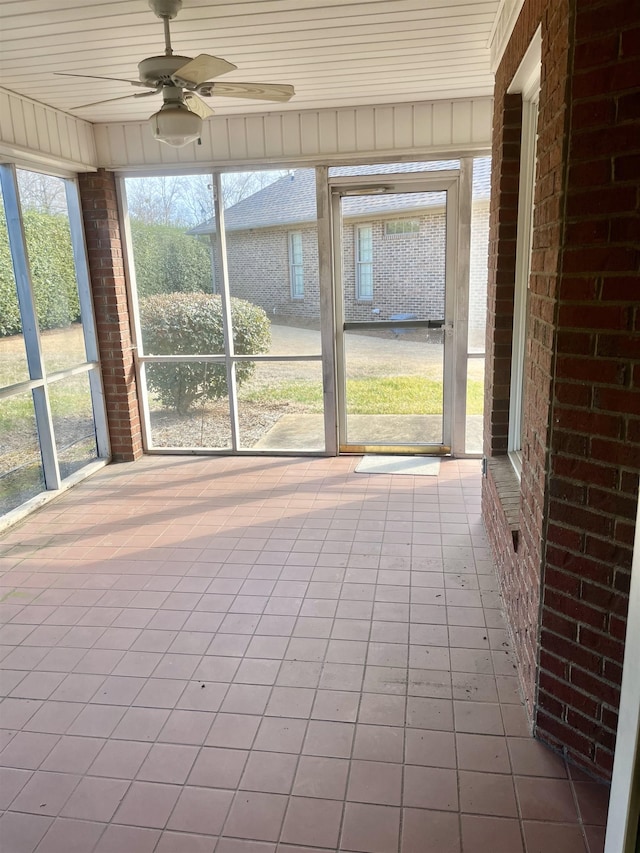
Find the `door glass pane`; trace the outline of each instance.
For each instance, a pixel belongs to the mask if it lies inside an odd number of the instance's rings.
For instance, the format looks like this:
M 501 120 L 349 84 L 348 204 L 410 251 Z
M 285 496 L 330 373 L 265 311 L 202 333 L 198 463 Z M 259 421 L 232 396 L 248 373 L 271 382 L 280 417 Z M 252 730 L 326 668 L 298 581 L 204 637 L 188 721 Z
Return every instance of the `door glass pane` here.
M 252 374 L 242 385 L 238 394 L 239 425 L 241 447 L 264 450 L 323 451 L 325 446 L 324 431 L 322 365 L 320 361 L 257 362 Z
M 445 314 L 446 192 L 423 192 L 346 197 L 342 199 L 343 313 L 345 323 L 418 320 L 433 322 L 433 328 L 411 328 L 388 326 L 349 329 L 345 332 L 344 348 L 347 443 L 358 445 L 400 445 L 439 444 L 443 443 L 443 371 L 444 337 L 441 327 Z
M 239 306 L 236 314 L 234 340 L 243 347 L 237 353 L 267 353 L 279 355 L 321 354 L 315 169 L 298 169 L 291 171 L 244 172 L 221 175 L 225 210 L 225 226 L 230 294 L 233 300 L 242 300 L 250 305 Z M 270 342 L 263 330 L 271 329 Z
M 64 180 L 56 177 L 18 169 L 17 174 L 19 195 L 22 208 L 26 243 L 45 366 L 50 373 L 86 362 L 86 353 L 82 331 L 76 274 L 71 239 Z
M 97 458 L 96 437 L 88 373 L 81 373 L 50 384 L 48 388 L 56 446 L 61 477 L 63 479 Z
M 232 446 L 226 371 L 224 363 L 190 362 L 161 364 L 147 363 L 145 369 L 150 416 L 152 445 L 156 447 L 228 449 Z
M 345 333 L 345 351 L 347 443 L 358 445 L 395 445 L 440 444 L 443 440 L 442 422 L 443 412 L 443 333 L 438 329 L 394 330 L 378 330 L 349 331 Z
M 31 393 L 22 393 L 0 401 L 0 516 L 40 493 L 45 487 L 32 397 Z
M 11 255 L 9 244 L 1 184 L 0 187 L 0 387 L 15 384 L 30 379 L 29 375 L 20 314 Z

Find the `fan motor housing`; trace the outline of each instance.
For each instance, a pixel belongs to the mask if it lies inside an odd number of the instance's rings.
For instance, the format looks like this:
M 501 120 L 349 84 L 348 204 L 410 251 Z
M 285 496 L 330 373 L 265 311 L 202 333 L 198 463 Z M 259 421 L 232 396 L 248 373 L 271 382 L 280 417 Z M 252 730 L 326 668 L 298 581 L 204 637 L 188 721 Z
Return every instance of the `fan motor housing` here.
M 182 6 L 182 0 L 149 0 L 149 5 L 156 16 L 171 19 L 175 18 Z
M 145 58 L 138 65 L 139 75 L 140 81 L 148 85 L 156 86 L 161 83 L 171 83 L 171 77 L 177 70 L 191 61 L 190 57 L 175 55 L 168 56 L 163 55 Z

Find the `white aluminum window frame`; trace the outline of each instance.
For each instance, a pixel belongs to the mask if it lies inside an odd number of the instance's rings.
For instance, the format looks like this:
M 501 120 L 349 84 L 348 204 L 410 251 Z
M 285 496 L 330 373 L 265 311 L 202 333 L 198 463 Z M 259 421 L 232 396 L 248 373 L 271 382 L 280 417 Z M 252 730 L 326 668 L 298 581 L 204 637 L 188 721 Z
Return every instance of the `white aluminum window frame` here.
M 637 662 L 637 654 L 640 647 L 640 503 L 639 499 L 636 523 L 626 635 L 616 743 L 605 842 L 605 853 L 636 853 L 640 839 L 640 671 Z
M 529 283 L 531 268 L 535 180 L 536 174 L 537 130 L 541 69 L 541 32 L 540 27 L 531 42 L 508 91 L 510 93 L 520 93 L 522 97 L 522 124 L 516 250 L 510 396 L 508 442 L 508 454 L 517 476 L 521 477 L 522 465 L 522 447 L 524 422 L 525 368 Z
M 361 224 L 354 227 L 354 252 L 355 278 L 356 300 L 360 302 L 372 302 L 374 286 L 373 277 L 373 226 L 369 224 Z M 361 234 L 367 232 L 369 236 L 370 252 L 370 258 L 366 259 L 362 259 Z M 363 292 L 363 287 L 362 270 L 366 268 L 370 271 L 370 292 Z
M 40 336 L 29 257 L 26 242 L 16 167 L 10 163 L 1 163 L 0 168 L 0 180 L 6 215 L 9 246 L 14 270 L 29 376 L 29 380 L 0 388 L 0 400 L 7 400 L 24 393 L 31 392 L 41 455 L 44 491 L 0 517 L 0 531 L 14 524 L 34 509 L 47 502 L 107 463 L 110 457 L 110 447 L 91 290 L 85 239 L 77 181 L 73 175 L 60 173 L 53 175 L 64 181 L 66 205 L 85 347 L 86 361 L 52 373 L 47 373 Z M 63 479 L 60 472 L 49 390 L 55 383 L 83 373 L 88 375 L 96 439 L 97 458 Z M 40 174 L 52 174 L 35 168 Z
M 236 364 L 248 361 L 255 363 L 317 362 L 322 365 L 324 378 L 329 357 L 321 352 L 295 355 L 236 354 L 233 341 L 230 304 L 231 298 L 222 189 L 222 172 L 207 169 L 187 170 L 178 173 L 166 168 L 157 173 L 164 175 L 178 174 L 183 175 L 206 173 L 212 177 L 213 220 L 217 225 L 212 245 L 219 265 L 216 292 L 221 296 L 223 315 L 224 345 L 222 352 L 215 354 L 145 355 L 140 319 L 133 246 L 127 200 L 126 181 L 127 177 L 142 177 L 138 171 L 123 171 L 118 174 L 117 189 L 128 289 L 129 310 L 132 322 L 134 360 L 139 396 L 143 446 L 145 453 L 160 455 L 226 456 L 230 454 L 256 456 L 332 456 L 336 454 L 335 441 L 328 433 L 324 450 L 288 449 L 259 449 L 241 445 L 236 375 Z M 193 362 L 225 365 L 226 370 L 231 438 L 229 447 L 214 447 L 156 446 L 153 442 L 146 376 L 146 364 L 178 364 Z M 321 326 L 324 330 L 328 322 L 328 309 L 331 299 L 326 282 L 320 286 Z M 317 179 L 318 193 L 322 190 L 327 181 L 324 173 L 324 182 Z M 321 280 L 326 277 L 326 262 L 325 269 L 318 272 Z M 322 348 L 326 347 L 326 335 L 322 339 Z
M 303 246 L 302 231 L 292 231 L 288 233 L 288 242 L 289 264 L 290 289 L 291 299 L 298 300 L 304 299 L 305 294 L 304 275 Z

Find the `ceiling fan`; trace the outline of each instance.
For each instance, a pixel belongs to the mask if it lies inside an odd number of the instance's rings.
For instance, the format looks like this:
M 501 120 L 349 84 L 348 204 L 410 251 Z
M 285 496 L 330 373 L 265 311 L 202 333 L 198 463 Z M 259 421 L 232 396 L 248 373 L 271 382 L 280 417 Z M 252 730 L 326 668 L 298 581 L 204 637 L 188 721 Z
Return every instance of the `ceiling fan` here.
M 283 84 L 230 82 L 226 84 L 210 80 L 234 70 L 238 67 L 224 59 L 205 54 L 191 58 L 174 54 L 171 46 L 169 21 L 175 18 L 182 6 L 182 0 L 149 0 L 149 5 L 157 17 L 161 18 L 164 25 L 165 47 L 164 55 L 145 58 L 138 64 L 139 80 L 56 72 L 60 76 L 82 77 L 92 79 L 114 80 L 150 90 L 81 105 L 75 109 L 81 109 L 112 101 L 152 96 L 162 92 L 163 106 L 149 118 L 154 138 L 174 147 L 181 147 L 199 138 L 203 120 L 213 115 L 213 111 L 200 97 L 216 96 L 257 99 L 278 102 L 287 102 L 294 94 L 294 86 Z

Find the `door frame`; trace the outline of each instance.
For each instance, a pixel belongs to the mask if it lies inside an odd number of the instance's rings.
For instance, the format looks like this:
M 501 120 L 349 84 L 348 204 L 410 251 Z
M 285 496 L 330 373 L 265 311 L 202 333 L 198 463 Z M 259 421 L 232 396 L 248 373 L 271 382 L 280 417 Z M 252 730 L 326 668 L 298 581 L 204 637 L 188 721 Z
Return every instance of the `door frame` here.
M 467 229 L 461 228 L 461 182 L 469 196 L 468 202 L 463 197 L 463 205 L 471 209 L 471 180 L 462 180 L 468 170 L 457 169 L 438 171 L 364 175 L 329 178 L 329 191 L 331 203 L 330 217 L 333 253 L 333 301 L 336 379 L 335 398 L 336 405 L 337 445 L 339 452 L 352 453 L 374 452 L 447 454 L 456 449 L 464 451 L 464 422 L 461 439 L 459 435 L 459 418 L 453 416 L 459 412 L 461 396 L 464 403 L 466 389 L 461 386 L 462 394 L 458 387 L 461 377 L 460 366 L 466 379 L 466 360 L 467 336 L 466 307 L 468 290 L 469 244 L 470 224 Z M 346 388 L 344 333 L 345 329 L 343 296 L 344 290 L 342 239 L 343 235 L 341 201 L 346 196 L 410 193 L 413 192 L 442 192 L 446 193 L 445 210 L 446 231 L 445 262 L 445 310 L 443 366 L 443 431 L 441 444 L 404 445 L 356 445 L 347 443 Z M 460 361 L 460 349 L 464 350 L 464 359 Z M 467 271 L 461 282 L 460 270 Z M 459 316 L 463 304 L 465 316 Z M 403 325 L 395 321 L 394 326 Z
M 638 651 L 640 647 L 640 499 L 639 495 L 632 566 L 622 682 L 616 743 L 605 842 L 605 853 L 636 853 L 640 839 L 639 823 L 640 811 L 640 668 L 637 661 Z

